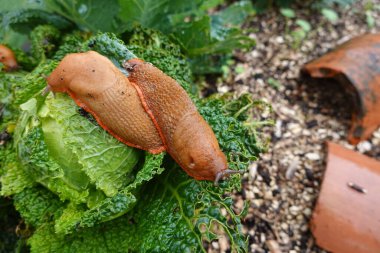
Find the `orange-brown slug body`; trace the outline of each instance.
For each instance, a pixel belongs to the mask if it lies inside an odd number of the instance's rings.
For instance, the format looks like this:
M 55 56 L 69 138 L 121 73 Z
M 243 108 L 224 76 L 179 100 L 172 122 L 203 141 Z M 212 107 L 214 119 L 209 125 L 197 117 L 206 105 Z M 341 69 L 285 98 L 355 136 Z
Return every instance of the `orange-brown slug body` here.
M 76 53 L 65 56 L 58 66 L 47 79 L 48 84 L 48 88 L 54 92 L 65 92 L 69 94 L 79 106 L 83 108 L 94 116 L 100 126 L 106 130 L 117 139 L 130 146 L 146 150 L 154 154 L 165 150 L 158 132 L 151 119 L 145 111 L 135 89 L 124 74 L 107 58 L 94 51 L 90 51 L 85 53 Z
M 0 44 L 0 62 L 4 64 L 4 70 L 6 71 L 10 71 L 14 70 L 18 68 L 18 65 L 14 54 L 13 51 L 4 45 Z
M 230 174 L 233 172 L 227 169 L 228 166 L 226 157 L 220 148 L 217 140 L 211 128 L 202 117 L 186 92 L 176 81 L 151 64 L 138 59 L 133 59 L 126 62 L 124 66 L 129 73 L 129 80 L 136 88 L 146 110 L 151 117 L 159 132 L 162 140 L 167 151 L 180 166 L 191 176 L 198 180 L 206 180 L 217 181 L 226 174 Z

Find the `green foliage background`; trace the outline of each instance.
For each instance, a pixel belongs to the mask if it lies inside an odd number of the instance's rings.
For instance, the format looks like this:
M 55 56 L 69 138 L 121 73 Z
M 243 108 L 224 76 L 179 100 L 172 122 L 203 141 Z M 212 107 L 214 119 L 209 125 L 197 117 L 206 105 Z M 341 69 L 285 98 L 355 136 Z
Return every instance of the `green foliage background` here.
M 136 25 L 146 28 L 158 30 L 167 35 L 181 47 L 182 52 L 195 63 L 191 65 L 194 71 L 203 73 L 221 71 L 217 68 L 213 68 L 213 65 L 220 65 L 223 58 L 216 57 L 219 61 L 215 60 L 215 55 L 221 53 L 230 53 L 237 48 L 249 48 L 254 45 L 254 41 L 241 33 L 239 26 L 248 15 L 253 14 L 254 10 L 250 1 L 241 1 L 234 3 L 220 11 L 216 11 L 210 14 L 209 10 L 214 9 L 225 1 L 221 0 L 197 0 L 193 1 L 169 0 L 116 0 L 104 1 L 82 0 L 65 0 L 61 1 L 55 0 L 18 0 L 14 1 L 0 0 L 0 20 L 4 30 L 0 31 L 0 35 L 6 43 L 14 43 L 22 44 L 21 40 L 28 39 L 24 36 L 38 24 L 50 24 L 61 30 L 66 30 L 74 28 L 78 28 L 83 31 L 96 32 L 100 31 L 121 34 L 135 29 Z M 199 68 L 199 64 L 204 64 L 203 68 Z

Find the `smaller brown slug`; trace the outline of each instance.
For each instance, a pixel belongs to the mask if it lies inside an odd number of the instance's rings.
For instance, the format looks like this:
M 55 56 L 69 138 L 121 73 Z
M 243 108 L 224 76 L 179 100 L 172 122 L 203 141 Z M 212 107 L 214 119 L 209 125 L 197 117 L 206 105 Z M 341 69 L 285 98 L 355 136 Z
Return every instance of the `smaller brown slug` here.
M 228 170 L 228 166 L 226 157 L 220 148 L 217 140 L 211 128 L 198 112 L 196 107 L 184 89 L 173 79 L 151 64 L 139 59 L 132 59 L 124 63 L 124 67 L 129 73 L 128 78 L 135 87 L 145 109 L 151 118 L 159 132 L 163 143 L 167 151 L 178 164 L 192 177 L 198 180 L 208 180 L 217 182 L 224 176 L 235 173 L 239 173 L 238 171 Z
M 94 51 L 90 51 L 85 53 L 75 53 L 65 56 L 56 69 L 50 75 L 47 79 L 48 89 L 54 92 L 63 92 L 67 93 L 72 97 L 76 104 L 94 116 L 99 125 L 116 138 L 127 145 L 148 151 L 151 153 L 156 154 L 165 150 L 158 132 L 151 119 L 146 112 L 133 85 L 129 81 L 127 77 L 107 58 Z
M 13 51 L 4 45 L 2 44 L 0 44 L 0 61 L 3 65 L 4 63 L 4 70 L 8 72 L 11 71 L 16 70 L 18 67 L 18 65 L 14 54 Z

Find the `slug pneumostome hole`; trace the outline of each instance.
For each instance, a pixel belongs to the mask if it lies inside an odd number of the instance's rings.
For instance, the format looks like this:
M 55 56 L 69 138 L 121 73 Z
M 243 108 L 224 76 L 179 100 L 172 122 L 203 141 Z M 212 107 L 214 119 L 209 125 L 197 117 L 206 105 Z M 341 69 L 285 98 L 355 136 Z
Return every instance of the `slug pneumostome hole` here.
M 195 166 L 195 158 L 194 160 L 193 156 L 190 155 L 189 158 L 189 162 L 188 167 L 190 168 L 194 168 Z

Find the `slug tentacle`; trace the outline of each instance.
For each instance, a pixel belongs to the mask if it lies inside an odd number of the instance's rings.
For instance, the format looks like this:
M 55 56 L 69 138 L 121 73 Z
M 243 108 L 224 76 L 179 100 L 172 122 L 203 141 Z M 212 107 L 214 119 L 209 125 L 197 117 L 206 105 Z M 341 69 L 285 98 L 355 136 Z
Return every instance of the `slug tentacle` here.
M 133 68 L 137 65 L 135 64 L 129 63 L 128 61 L 124 61 L 122 64 L 123 68 L 124 68 L 128 71 L 133 71 Z
M 218 186 L 219 181 L 226 176 L 228 176 L 234 174 L 243 174 L 244 172 L 245 171 L 233 170 L 228 169 L 217 173 L 216 177 L 214 181 L 214 185 L 217 186 Z

